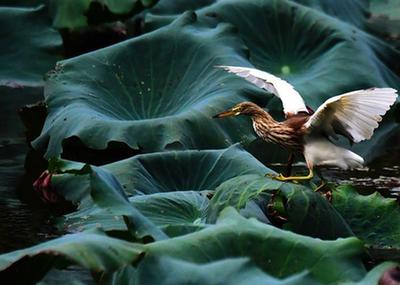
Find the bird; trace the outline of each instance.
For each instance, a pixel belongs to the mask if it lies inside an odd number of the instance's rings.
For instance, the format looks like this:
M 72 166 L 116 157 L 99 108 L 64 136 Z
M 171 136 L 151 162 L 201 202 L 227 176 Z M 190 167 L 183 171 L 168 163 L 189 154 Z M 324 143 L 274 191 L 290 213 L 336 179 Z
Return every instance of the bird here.
M 333 142 L 333 139 L 338 139 L 338 135 L 344 136 L 352 143 L 357 143 L 371 138 L 383 116 L 397 100 L 397 90 L 392 88 L 372 88 L 354 91 L 332 97 L 326 100 L 315 112 L 305 105 L 303 98 L 290 83 L 272 74 L 255 68 L 247 67 L 221 65 L 217 67 L 239 76 L 261 88 L 277 96 L 281 100 L 285 117 L 285 121 L 277 121 L 266 111 L 252 102 L 241 102 L 226 111 L 217 114 L 212 118 L 222 118 L 243 115 L 251 118 L 255 133 L 262 139 L 282 146 L 289 151 L 289 168 L 293 160 L 293 154 L 300 154 L 305 158 L 308 174 L 303 176 L 279 175 L 273 175 L 274 179 L 281 181 L 289 181 L 310 180 L 315 176 L 313 171 L 316 166 L 335 166 L 345 170 L 364 166 L 364 159 L 357 154 Z

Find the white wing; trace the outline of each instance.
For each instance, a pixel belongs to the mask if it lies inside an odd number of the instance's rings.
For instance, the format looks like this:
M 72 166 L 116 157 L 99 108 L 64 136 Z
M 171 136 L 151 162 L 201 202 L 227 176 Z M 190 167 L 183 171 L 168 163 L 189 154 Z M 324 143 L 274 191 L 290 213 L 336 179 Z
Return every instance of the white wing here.
M 253 68 L 242 67 L 232 66 L 216 66 L 224 69 L 229 72 L 233 73 L 243 78 L 259 87 L 264 89 L 272 93 L 281 99 L 283 106 L 284 112 L 287 116 L 290 114 L 296 114 L 303 111 L 309 113 L 301 96 L 294 88 L 293 86 L 284 80 L 277 77 L 269 73 Z
M 366 139 L 370 139 L 373 133 L 374 129 L 378 127 L 378 122 L 382 121 L 382 117 L 390 107 L 396 101 L 397 95 L 397 90 L 390 88 L 372 88 L 364 90 L 359 90 L 336 96 L 329 99 L 317 109 L 317 111 L 313 114 L 305 125 L 309 130 L 310 133 L 315 132 L 321 132 L 336 137 L 334 133 L 344 135 L 352 141 L 357 143 Z

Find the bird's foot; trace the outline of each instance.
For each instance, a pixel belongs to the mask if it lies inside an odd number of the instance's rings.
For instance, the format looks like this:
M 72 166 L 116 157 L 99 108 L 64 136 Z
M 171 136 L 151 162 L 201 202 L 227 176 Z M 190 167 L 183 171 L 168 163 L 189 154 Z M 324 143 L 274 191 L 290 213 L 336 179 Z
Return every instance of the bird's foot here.
M 265 176 L 268 176 L 272 178 L 273 179 L 280 181 L 292 181 L 307 180 L 311 180 L 313 177 L 313 172 L 311 168 L 309 171 L 309 174 L 306 176 L 286 176 L 288 177 L 281 175 L 283 174 L 276 175 L 272 174 L 268 174 Z
M 292 177 L 289 176 L 287 177 L 283 175 L 280 173 L 278 174 L 269 173 L 265 174 L 265 177 L 268 177 L 275 180 L 282 181 L 291 181 L 295 183 L 299 183 L 295 180 L 293 179 L 289 179 Z

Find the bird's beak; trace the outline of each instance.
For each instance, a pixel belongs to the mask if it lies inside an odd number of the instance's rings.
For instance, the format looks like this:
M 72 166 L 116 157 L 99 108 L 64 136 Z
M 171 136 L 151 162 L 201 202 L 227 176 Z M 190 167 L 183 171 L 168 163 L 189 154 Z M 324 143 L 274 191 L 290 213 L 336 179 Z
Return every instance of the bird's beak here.
M 221 118 L 233 116 L 237 116 L 241 114 L 242 113 L 238 110 L 234 108 L 233 108 L 215 115 L 214 114 L 213 118 Z

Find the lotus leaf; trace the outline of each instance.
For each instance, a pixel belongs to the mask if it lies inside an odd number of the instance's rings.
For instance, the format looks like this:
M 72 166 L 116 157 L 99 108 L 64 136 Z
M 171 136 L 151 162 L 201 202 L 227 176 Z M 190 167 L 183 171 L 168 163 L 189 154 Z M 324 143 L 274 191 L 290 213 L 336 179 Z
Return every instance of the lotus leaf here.
M 276 198 L 270 199 L 273 192 L 275 196 L 284 196 L 284 214 L 288 220 L 283 227 L 300 234 L 327 239 L 335 239 L 339 237 L 345 237 L 352 236 L 353 234 L 346 222 L 326 200 L 318 193 L 313 192 L 310 188 L 303 186 L 290 183 L 290 184 L 272 180 L 268 178 L 253 174 L 240 176 L 235 177 L 221 184 L 217 189 L 210 203 L 210 214 L 209 219 L 213 220 L 221 210 L 228 206 L 232 206 L 240 210 L 248 201 L 263 195 L 262 200 L 265 206 Z
M 143 194 L 150 194 L 162 192 L 196 190 L 194 191 L 213 190 L 223 182 L 238 175 L 251 174 L 257 174 L 262 175 L 271 171 L 238 145 L 234 145 L 226 149 L 220 150 L 203 150 L 173 151 L 138 155 L 128 159 L 102 166 L 101 168 L 112 173 L 123 187 L 124 191 L 130 195 Z M 83 197 L 88 194 L 89 182 L 87 175 L 67 174 L 53 175 L 53 184 L 59 193 L 67 199 L 75 202 L 83 200 Z M 77 169 L 82 168 L 84 164 L 76 164 Z
M 138 155 L 132 158 L 103 166 L 97 171 L 107 171 L 113 174 L 122 186 L 125 192 L 134 196 L 129 198 L 130 203 L 153 222 L 167 231 L 169 235 L 174 235 L 204 227 L 208 200 L 201 192 L 213 190 L 223 182 L 235 176 L 253 173 L 261 175 L 271 171 L 237 145 L 236 145 L 224 150 L 184 151 L 166 152 Z M 107 230 L 127 230 L 121 219 L 116 216 L 129 213 L 130 207 L 119 198 L 103 196 L 93 196 L 94 189 L 89 176 L 76 170 L 84 168 L 83 164 L 67 162 L 52 163 L 58 166 L 58 171 L 70 173 L 53 175 L 52 186 L 65 198 L 79 204 L 79 211 L 66 216 L 65 226 L 71 230 L 95 227 L 100 225 Z M 101 210 L 93 206 L 92 198 L 96 204 L 103 203 L 101 207 L 111 211 Z M 114 178 L 109 177 L 105 180 L 115 183 Z M 109 189 L 104 195 L 113 191 Z M 71 174 L 75 172 L 80 174 Z
M 50 70 L 61 55 L 61 37 L 56 31 L 52 29 L 47 15 L 48 11 L 44 5 L 36 8 L 22 8 L 0 7 L 0 24 L 1 28 L 0 35 L 2 42 L 0 49 L 0 85 L 15 88 L 28 86 L 33 87 L 43 86 L 43 74 Z
M 356 236 L 365 242 L 368 247 L 379 249 L 391 249 L 392 252 L 397 251 L 397 256 L 400 249 L 400 242 L 399 238 L 400 234 L 400 209 L 398 204 L 395 199 L 385 198 L 376 192 L 373 194 L 366 196 L 358 194 L 353 187 L 348 185 L 337 187 L 333 193 L 333 205 L 348 223 Z
M 94 233 L 84 233 L 67 235 L 29 248 L 0 255 L 0 275 L 3 280 L 13 280 L 17 283 L 22 284 L 29 284 L 33 281 L 37 281 L 41 279 L 52 266 L 60 265 L 76 264 L 96 272 L 114 271 L 135 261 L 142 251 L 140 245 L 135 246 L 125 241 L 108 237 L 98 231 Z
M 339 19 L 350 23 L 360 28 L 364 28 L 366 20 L 368 13 L 368 0 L 346 0 L 342 1 L 328 0 L 293 0 L 296 2 L 310 7 L 321 11 L 329 15 L 339 18 Z
M 173 1 L 167 0 L 161 0 L 144 14 L 144 27 L 145 31 L 152 31 L 157 29 L 170 23 L 176 19 L 179 15 L 188 10 L 197 10 L 204 7 L 209 5 L 215 2 L 215 0 L 177 0 Z
M 62 143 L 66 138 L 77 137 L 90 149 L 105 149 L 111 141 L 123 142 L 133 149 L 140 149 L 145 152 L 169 149 L 206 148 L 221 148 L 234 142 L 254 138 L 252 130 L 243 125 L 241 120 L 218 122 L 210 117 L 215 113 L 240 101 L 247 100 L 255 100 L 262 104 L 265 97 L 261 91 L 239 79 L 228 79 L 232 77 L 214 66 L 229 63 L 244 64 L 242 42 L 235 37 L 231 27 L 223 23 L 211 28 L 196 24 L 196 15 L 189 12 L 169 26 L 159 30 L 119 44 L 58 63 L 56 69 L 48 77 L 45 89 L 46 102 L 49 108 L 49 113 L 42 134 L 33 144 L 37 149 L 46 151 L 46 158 L 57 156 L 62 152 Z M 158 46 L 163 46 L 163 52 L 159 53 Z
M 270 276 L 257 267 L 247 258 L 230 258 L 219 261 L 202 264 L 195 263 L 167 257 L 157 257 L 150 256 L 145 258 L 138 267 L 134 284 L 162 284 L 167 285 L 172 284 L 177 285 L 182 284 L 203 285 L 222 284 L 241 285 L 252 284 L 256 285 L 267 284 L 272 285 L 307 284 L 312 285 L 317 283 L 311 278 L 307 272 L 301 273 L 282 280 L 277 279 Z
M 192 262 L 203 263 L 230 257 L 250 257 L 254 263 L 267 273 L 278 278 L 284 278 L 308 269 L 313 277 L 322 284 L 328 284 L 344 280 L 358 280 L 364 276 L 365 270 L 359 260 L 359 255 L 362 251 L 362 244 L 356 238 L 339 239 L 335 241 L 324 241 L 299 235 L 259 222 L 254 219 L 246 219 L 242 217 L 232 208 L 228 206 L 221 214 L 215 226 L 211 226 L 201 231 L 175 238 L 146 245 L 148 255 L 165 255 Z
M 315 109 L 329 97 L 348 91 L 373 86 L 386 86 L 390 84 L 395 84 L 391 87 L 398 87 L 399 83 L 398 77 L 390 73 L 378 56 L 374 54 L 375 50 L 387 50 L 386 46 L 355 27 L 301 5 L 288 1 L 273 0 L 269 1 L 223 0 L 216 3 L 199 11 L 199 15 L 214 13 L 222 20 L 234 24 L 239 30 L 239 34 L 250 50 L 250 62 L 256 67 L 286 78 L 303 96 L 307 104 Z M 279 100 L 274 98 L 268 106 L 272 109 L 282 108 L 273 103 Z
M 192 191 L 176 191 L 174 192 L 159 193 L 148 195 L 139 195 L 129 198 L 129 202 L 147 218 L 170 236 L 175 236 L 180 235 L 198 230 L 206 226 L 205 220 L 207 213 L 208 199 L 198 192 Z M 106 208 L 100 208 L 93 205 L 70 214 L 66 215 L 62 221 L 62 227 L 69 231 L 82 231 L 100 227 L 107 231 L 128 231 L 127 227 L 121 215 L 116 215 L 116 210 L 112 213 Z
M 400 88 L 400 81 L 398 76 L 393 72 L 399 69 L 394 62 L 400 61 L 400 53 L 383 42 L 354 26 L 303 5 L 297 4 L 291 1 L 271 0 L 267 1 L 253 0 L 222 0 L 198 10 L 199 18 L 203 19 L 212 16 L 221 21 L 230 23 L 238 28 L 239 35 L 244 41 L 250 52 L 250 63 L 261 70 L 265 70 L 288 80 L 302 94 L 306 103 L 314 110 L 330 97 L 346 92 L 371 86 Z M 363 1 L 342 2 L 343 9 L 330 4 L 326 1 L 301 1 L 312 7 L 318 6 L 325 10 L 340 14 L 340 10 L 345 10 L 346 5 L 360 6 L 358 19 L 365 11 Z M 363 142 L 355 150 L 363 155 L 368 162 L 381 153 L 383 140 L 377 140 L 373 142 Z M 380 136 L 391 134 L 398 132 L 398 123 L 394 123 L 392 111 L 383 125 L 375 132 Z M 272 96 L 267 105 L 268 110 L 277 118 L 282 117 L 282 108 L 279 99 Z M 281 157 L 277 160 L 268 155 L 263 161 L 282 161 Z M 254 155 L 258 157 L 262 156 L 255 151 Z M 147 18 L 153 17 L 149 13 Z
M 322 284 L 332 284 L 341 281 L 358 281 L 366 274 L 365 270 L 359 258 L 362 252 L 362 243 L 355 238 L 339 239 L 335 241 L 324 241 L 302 236 L 261 223 L 253 219 L 248 220 L 242 217 L 232 208 L 227 208 L 222 213 L 216 224 L 198 232 L 167 240 L 154 242 L 146 245 L 129 243 L 97 234 L 83 233 L 65 236 L 28 249 L 0 255 L 0 268 L 9 270 L 1 272 L 10 274 L 14 279 L 16 270 L 22 270 L 28 275 L 29 266 L 21 267 L 22 260 L 32 266 L 35 262 L 39 266 L 38 257 L 46 258 L 50 267 L 56 261 L 68 259 L 74 263 L 98 272 L 110 273 L 137 260 L 140 255 L 161 257 L 167 256 L 188 262 L 205 263 L 222 260 L 228 257 L 248 257 L 255 265 L 276 278 L 285 278 L 308 270 L 310 277 Z M 49 269 L 42 270 L 40 276 Z M 48 258 L 54 256 L 52 263 Z M 18 271 L 20 276 L 22 271 Z
M 133 206 L 128 201 L 122 188 L 122 187 L 112 174 L 98 168 L 92 168 L 90 175 L 90 182 L 91 195 L 95 203 L 99 206 L 106 209 L 109 212 L 114 215 L 122 215 L 132 236 L 137 239 L 161 240 L 167 238 L 165 234 Z

